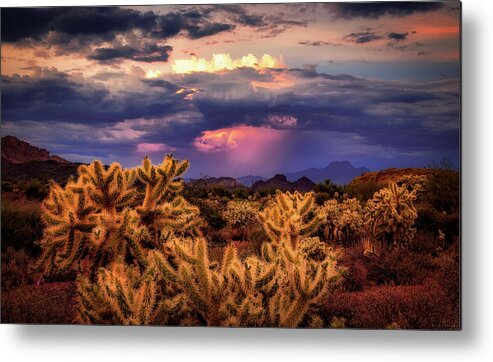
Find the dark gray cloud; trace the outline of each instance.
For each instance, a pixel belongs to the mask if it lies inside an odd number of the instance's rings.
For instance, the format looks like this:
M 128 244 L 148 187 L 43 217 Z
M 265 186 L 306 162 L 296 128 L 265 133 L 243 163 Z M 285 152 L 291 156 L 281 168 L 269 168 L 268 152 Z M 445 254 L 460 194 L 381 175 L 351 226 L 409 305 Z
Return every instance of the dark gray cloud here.
M 126 59 L 128 59 L 140 62 L 153 62 L 160 61 L 167 62 L 173 48 L 170 46 L 160 46 L 154 44 L 145 46 L 141 49 L 125 46 L 110 48 L 97 48 L 93 53 L 88 56 L 88 59 L 96 60 L 102 62 L 116 61 Z
M 387 15 L 401 17 L 417 13 L 422 13 L 439 10 L 444 6 L 443 2 L 418 2 L 420 1 L 410 2 L 388 1 L 386 2 L 351 2 L 331 4 L 332 6 L 332 10 L 336 17 L 345 19 L 360 18 L 367 18 L 376 19 L 382 16 Z
M 409 34 L 406 32 L 404 33 L 392 32 L 387 35 L 388 39 L 394 40 L 397 41 L 402 41 L 406 40 L 406 39 Z
M 357 32 L 351 33 L 345 36 L 344 39 L 360 44 L 368 43 L 373 41 L 382 39 L 382 36 L 378 34 L 371 30 L 367 30 L 369 31 Z
M 299 45 L 308 46 L 317 46 L 315 47 L 324 46 L 341 46 L 341 44 L 339 44 L 327 41 L 322 41 L 320 40 L 316 41 L 312 41 L 309 40 L 305 41 L 299 41 L 298 43 Z
M 93 60 L 104 61 L 115 59 L 129 59 L 140 62 L 168 61 L 172 47 L 155 44 L 156 39 L 160 41 L 182 34 L 192 39 L 202 38 L 224 32 L 232 31 L 236 24 L 218 22 L 211 19 L 207 10 L 201 11 L 184 11 L 171 12 L 161 15 L 151 11 L 143 12 L 115 7 L 61 7 L 59 8 L 10 8 L 2 9 L 1 18 L 2 22 L 1 26 L 3 42 L 29 45 L 35 42 L 41 45 L 55 48 L 58 54 L 80 53 Z M 120 44 L 117 39 L 117 35 L 124 35 L 138 30 L 144 37 L 140 47 Z M 95 49 L 94 53 L 90 48 L 109 42 L 113 45 Z M 152 42 L 146 41 L 145 37 L 153 38 Z
M 309 24 L 307 20 L 299 20 L 295 18 L 291 18 L 282 11 L 275 15 L 256 14 L 250 13 L 241 5 L 236 5 L 231 4 L 227 5 L 218 5 L 213 7 L 214 11 L 223 12 L 235 24 L 251 27 L 256 29 L 257 32 L 261 33 L 265 33 L 267 37 L 277 35 L 293 27 L 305 27 Z
M 115 7 L 55 7 L 51 8 L 2 8 L 1 18 L 2 42 L 16 42 L 29 39 L 40 40 L 50 31 L 71 36 L 90 36 L 103 41 L 110 41 L 119 33 L 128 31 L 135 28 L 140 29 L 146 32 L 152 29 L 156 24 L 158 16 L 152 12 L 141 13 L 137 11 Z
M 349 76 L 318 73 L 313 66 L 302 69 L 280 69 L 264 70 L 260 73 L 249 67 L 221 73 L 195 73 L 183 75 L 169 75 L 164 79 L 123 79 L 128 86 L 124 91 L 115 91 L 111 85 L 112 77 L 109 73 L 97 76 L 107 84 L 65 75 L 55 71 L 42 71 L 34 77 L 2 77 L 2 117 L 8 131 L 18 135 L 41 134 L 45 137 L 63 137 L 63 150 L 79 149 L 88 155 L 118 155 L 120 161 L 133 162 L 137 143 L 164 144 L 174 148 L 181 157 L 200 159 L 203 164 L 199 166 L 207 170 L 207 162 L 221 163 L 220 159 L 199 157 L 192 143 L 203 131 L 243 125 L 271 127 L 290 135 L 289 141 L 296 145 L 297 158 L 305 161 L 315 157 L 313 152 L 322 150 L 325 137 L 330 137 L 331 142 L 341 144 L 340 154 L 358 152 L 374 159 L 413 160 L 427 160 L 458 152 L 459 100 L 460 91 L 458 79 L 422 82 L 386 81 Z M 278 78 L 293 80 L 292 85 L 284 88 L 263 87 L 262 84 L 275 83 Z M 296 120 L 295 126 L 286 128 L 284 124 L 272 122 L 272 115 Z
M 153 117 L 161 117 L 188 109 L 188 103 L 183 99 L 183 95 L 176 95 L 174 89 L 156 88 L 151 92 L 146 89 L 138 89 L 132 82 L 139 84 L 135 79 L 128 79 L 128 90 L 112 93 L 112 89 L 99 82 L 84 78 L 76 78 L 57 71 L 49 71 L 43 70 L 36 76 L 2 76 L 2 91 L 1 98 L 2 104 L 1 115 L 3 120 L 16 121 L 22 120 L 53 121 L 62 121 L 72 123 L 82 122 L 94 125 L 115 122 L 127 119 Z M 119 76 L 120 81 L 126 76 Z

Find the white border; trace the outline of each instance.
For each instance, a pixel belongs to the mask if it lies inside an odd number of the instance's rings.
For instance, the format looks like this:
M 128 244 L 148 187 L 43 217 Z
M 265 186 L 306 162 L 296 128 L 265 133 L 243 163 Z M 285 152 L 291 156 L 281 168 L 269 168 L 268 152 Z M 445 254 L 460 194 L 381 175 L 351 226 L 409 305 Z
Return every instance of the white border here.
M 324 360 L 343 361 L 363 360 L 368 361 L 487 361 L 493 356 L 493 286 L 493 256 L 492 201 L 493 164 L 491 103 L 493 22 L 491 18 L 492 2 L 477 0 L 463 0 L 463 9 L 463 224 L 463 332 L 328 330 L 225 329 L 187 328 L 149 328 L 0 325 L 0 354 L 2 361 L 100 361 L 181 360 L 245 361 L 249 360 L 292 361 Z M 143 1 L 77 0 L 75 4 L 67 1 L 41 0 L 3 0 L 1 6 L 83 5 L 163 4 L 167 1 L 151 0 Z M 174 3 L 216 3 L 220 1 L 195 1 L 179 0 Z

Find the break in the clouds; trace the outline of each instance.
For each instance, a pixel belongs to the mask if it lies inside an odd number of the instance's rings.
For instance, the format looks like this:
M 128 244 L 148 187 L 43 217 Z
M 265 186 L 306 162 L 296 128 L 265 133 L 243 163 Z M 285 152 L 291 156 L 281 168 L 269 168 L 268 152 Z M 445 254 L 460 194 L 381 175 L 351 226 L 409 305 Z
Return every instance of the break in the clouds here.
M 189 176 L 259 174 L 264 176 L 311 167 L 322 167 L 335 160 L 345 160 L 373 169 L 388 167 L 421 166 L 444 157 L 459 160 L 460 93 L 459 72 L 459 19 L 455 2 L 437 3 L 297 4 L 175 6 L 83 8 L 8 9 L 2 12 L 2 135 L 13 134 L 68 159 L 85 162 L 97 157 L 108 163 L 116 160 L 128 166 L 136 165 L 146 153 L 156 161 L 169 151 L 192 162 Z

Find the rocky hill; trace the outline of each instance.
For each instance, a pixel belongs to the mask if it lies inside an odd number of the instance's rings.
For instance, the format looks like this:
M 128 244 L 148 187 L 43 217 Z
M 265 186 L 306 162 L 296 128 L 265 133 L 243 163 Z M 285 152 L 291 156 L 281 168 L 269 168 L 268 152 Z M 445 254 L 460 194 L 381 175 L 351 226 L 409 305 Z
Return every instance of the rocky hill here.
M 68 163 L 70 162 L 56 155 L 50 155 L 48 150 L 39 148 L 32 145 L 13 136 L 6 136 L 1 139 L 1 155 L 2 161 L 5 160 L 12 163 L 24 163 L 32 161 L 54 161 L 60 163 Z
M 76 175 L 79 164 L 68 161 L 58 156 L 52 155 L 46 150 L 34 146 L 13 136 L 6 136 L 1 139 L 1 175 L 2 181 L 27 180 L 38 179 L 42 181 L 46 181 L 53 180 L 59 183 L 65 183 L 71 175 Z

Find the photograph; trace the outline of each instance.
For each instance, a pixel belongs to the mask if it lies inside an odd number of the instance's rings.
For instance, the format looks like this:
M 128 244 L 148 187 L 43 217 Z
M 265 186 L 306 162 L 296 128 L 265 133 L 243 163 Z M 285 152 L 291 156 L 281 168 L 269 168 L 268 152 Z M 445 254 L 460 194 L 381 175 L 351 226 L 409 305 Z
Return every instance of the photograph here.
M 462 3 L 455 1 L 317 2 L 93 6 L 37 6 L 1 7 L 1 324 L 149 326 L 461 331 L 461 231 Z

